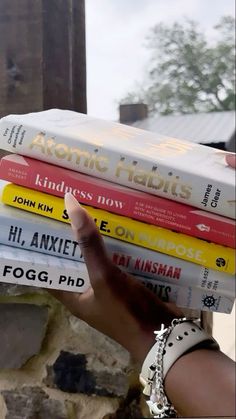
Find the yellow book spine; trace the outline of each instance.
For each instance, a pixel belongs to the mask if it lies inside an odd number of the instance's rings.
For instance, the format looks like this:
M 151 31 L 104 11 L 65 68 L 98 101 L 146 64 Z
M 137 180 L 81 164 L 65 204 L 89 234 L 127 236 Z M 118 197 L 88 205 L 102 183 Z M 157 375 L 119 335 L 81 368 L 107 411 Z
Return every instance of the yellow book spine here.
M 148 224 L 102 210 L 87 206 L 83 206 L 94 219 L 101 234 L 105 235 L 146 248 L 182 259 L 223 272 L 231 274 L 235 274 L 235 253 L 234 249 L 205 241 L 200 239 Z M 2 195 L 2 202 L 8 205 L 64 222 L 69 223 L 70 221 L 66 212 L 63 199 L 47 194 L 12 184 L 7 184 L 3 190 Z

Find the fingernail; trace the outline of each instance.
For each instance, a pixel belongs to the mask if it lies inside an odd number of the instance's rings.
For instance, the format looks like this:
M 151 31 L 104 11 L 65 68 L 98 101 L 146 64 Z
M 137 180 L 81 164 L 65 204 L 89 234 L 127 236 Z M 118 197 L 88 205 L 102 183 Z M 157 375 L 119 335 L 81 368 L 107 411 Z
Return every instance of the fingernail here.
M 226 158 L 226 163 L 233 168 L 236 168 L 236 155 L 234 154 L 227 154 L 225 160 Z
M 71 193 L 67 192 L 64 197 L 65 206 L 69 217 L 71 222 L 71 226 L 75 229 L 80 229 L 82 226 L 83 225 L 83 221 L 81 220 L 79 212 L 83 209 L 77 200 Z

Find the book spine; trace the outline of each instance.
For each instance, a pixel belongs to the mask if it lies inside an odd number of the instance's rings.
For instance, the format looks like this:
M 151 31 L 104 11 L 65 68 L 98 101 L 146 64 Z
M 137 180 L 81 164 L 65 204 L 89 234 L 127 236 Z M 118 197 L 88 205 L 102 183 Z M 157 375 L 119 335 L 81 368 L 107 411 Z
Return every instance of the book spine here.
M 229 314 L 232 310 L 234 303 L 234 298 L 223 295 L 224 294 L 220 295 L 211 291 L 205 291 L 197 289 L 190 287 L 179 287 L 179 286 L 162 283 L 161 281 L 152 281 L 149 279 L 139 278 L 144 285 L 149 289 L 156 294 L 165 302 L 171 302 L 175 303 L 179 307 L 195 309 L 199 309 L 202 311 L 220 312 Z
M 122 269 L 132 274 L 161 280 L 181 286 L 189 286 L 227 295 L 234 295 L 235 291 L 235 276 L 208 269 L 208 268 L 167 255 L 146 249 L 144 253 L 141 247 L 104 236 L 105 245 L 111 260 Z M 0 206 L 0 227 L 1 233 L 0 242 L 6 245 L 72 260 L 84 262 L 82 255 L 77 242 L 73 240 L 70 227 L 59 222 L 50 220 L 33 214 L 28 214 L 24 218 L 25 212 L 14 208 Z
M 62 259 L 51 256 L 44 255 L 44 257 L 40 259 L 37 253 L 25 250 L 17 249 L 12 250 L 7 246 L 0 245 L 0 282 L 32 286 L 46 288 L 62 290 L 78 292 L 84 292 L 89 288 L 90 284 L 89 278 L 85 264 L 80 262 L 66 261 Z M 52 259 L 56 259 L 56 262 L 51 267 Z
M 212 243 L 208 243 L 199 239 L 147 224 L 91 207 L 86 206 L 87 211 L 94 220 L 101 234 L 108 236 L 143 247 L 163 253 L 220 271 L 235 274 L 235 253 L 233 249 Z M 65 209 L 63 199 L 12 184 L 8 184 L 3 190 L 2 195 L 2 202 L 6 204 L 64 222 L 69 223 L 68 215 Z
M 64 194 L 69 191 L 82 203 L 145 222 L 165 228 L 170 229 L 199 238 L 230 247 L 235 247 L 235 222 L 229 218 L 213 215 L 209 212 L 198 210 L 188 205 L 174 202 L 167 199 L 148 194 L 99 179 L 92 176 L 87 176 L 80 173 L 58 167 L 29 158 L 23 158 L 22 156 L 15 155 L 3 158 L 0 162 L 0 178 L 18 185 L 54 195 L 60 197 L 64 197 Z
M 28 252 L 25 250 L 13 250 L 7 246 L 0 245 L 0 282 L 55 289 L 84 293 L 90 285 L 87 272 L 85 265 L 79 262 L 70 262 L 69 266 L 61 259 L 53 257 L 44 258 L 39 259 L 38 254 L 33 252 Z M 164 302 L 174 302 L 181 307 L 196 309 L 200 308 L 206 310 L 230 313 L 233 305 L 233 299 L 228 297 L 212 293 L 203 293 L 189 287 L 187 291 L 183 287 L 167 284 L 163 281 L 156 281 L 153 283 L 148 279 L 137 277 L 145 285 L 161 298 Z M 57 259 L 52 268 L 52 259 Z
M 206 164 L 218 164 L 214 161 L 218 156 L 211 156 L 212 151 L 207 152 L 203 145 L 200 152 L 199 145 L 185 141 L 166 137 L 116 123 L 101 121 L 73 113 L 73 116 L 63 118 L 62 114 L 54 116 L 37 119 L 12 116 L 2 118 L 0 125 L 0 135 L 1 145 L 3 149 L 87 174 L 133 188 L 189 205 L 231 218 L 235 219 L 234 185 L 225 183 L 225 177 L 209 178 L 208 173 L 198 171 L 191 165 L 190 160 L 187 156 L 199 152 L 199 162 L 206 160 Z M 176 157 L 182 156 L 189 169 L 184 171 L 181 165 L 173 166 Z M 162 157 L 166 158 L 166 156 L 174 158 L 164 163 Z M 146 149 L 141 143 L 140 139 L 145 141 Z M 102 139 L 108 138 L 112 141 L 108 143 Z M 77 133 L 81 131 L 81 137 Z M 133 144 L 132 150 L 129 144 Z M 156 161 L 157 156 L 161 157 Z

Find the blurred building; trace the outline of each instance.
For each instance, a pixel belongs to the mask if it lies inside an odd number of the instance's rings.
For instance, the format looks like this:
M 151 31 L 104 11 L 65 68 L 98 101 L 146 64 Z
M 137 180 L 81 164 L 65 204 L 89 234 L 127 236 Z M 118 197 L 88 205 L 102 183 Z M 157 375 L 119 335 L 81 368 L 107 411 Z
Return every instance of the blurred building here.
M 120 105 L 120 122 L 135 126 L 139 128 L 182 139 L 229 151 L 235 151 L 235 111 L 230 111 L 201 113 L 174 115 L 166 115 L 148 116 L 148 110 L 147 105 L 143 104 Z

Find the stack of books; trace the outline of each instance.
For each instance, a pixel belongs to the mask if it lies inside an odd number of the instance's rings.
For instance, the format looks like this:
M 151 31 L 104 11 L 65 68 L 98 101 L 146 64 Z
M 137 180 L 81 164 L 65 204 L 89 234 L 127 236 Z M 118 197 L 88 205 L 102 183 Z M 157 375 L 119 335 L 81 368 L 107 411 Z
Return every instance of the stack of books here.
M 181 307 L 230 313 L 234 304 L 235 292 L 235 171 L 225 163 L 225 152 L 197 144 L 163 136 L 120 124 L 103 121 L 70 111 L 54 109 L 25 115 L 10 115 L 0 120 L 0 148 L 13 153 L 2 158 L 0 164 L 1 194 L 0 221 L 0 281 L 82 292 L 89 288 L 89 278 L 79 247 L 72 234 L 63 198 L 66 192 L 71 192 L 92 216 L 104 238 L 108 252 L 116 265 L 133 274 L 164 301 L 172 301 Z

